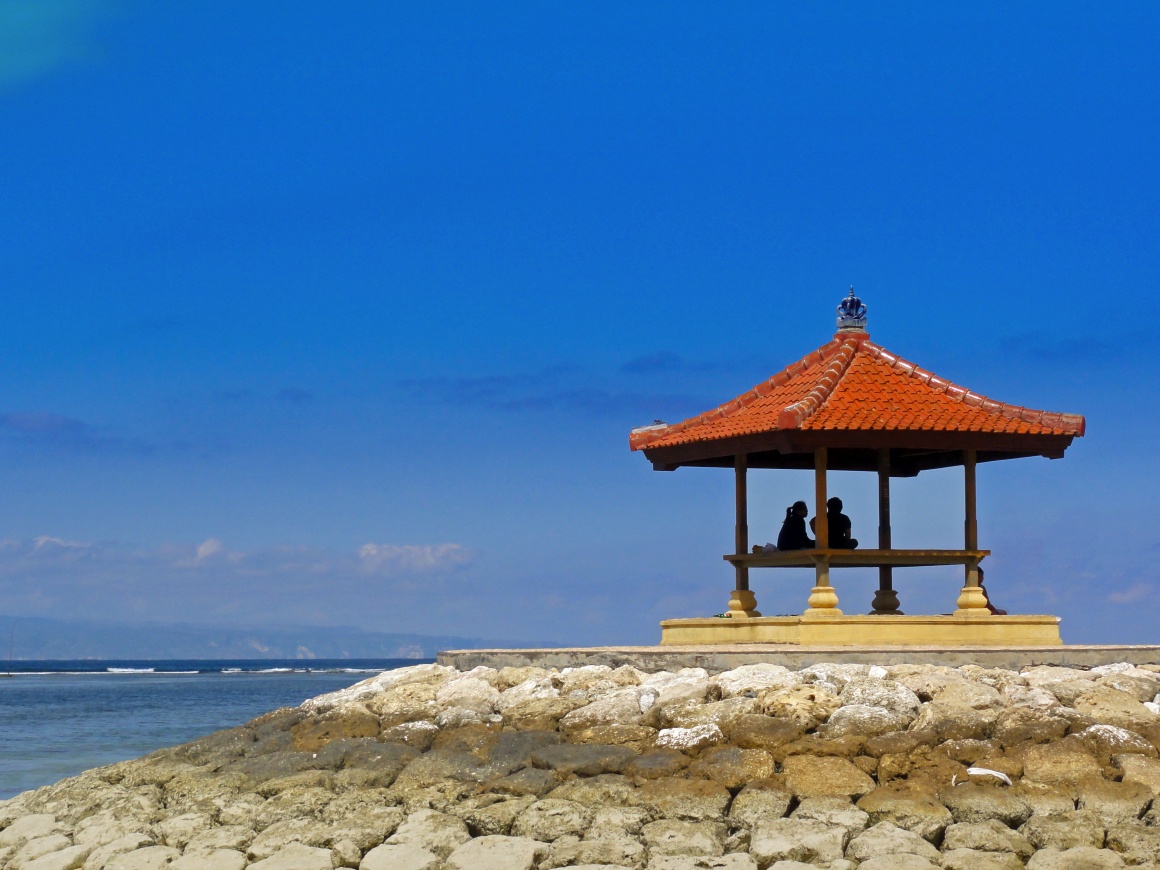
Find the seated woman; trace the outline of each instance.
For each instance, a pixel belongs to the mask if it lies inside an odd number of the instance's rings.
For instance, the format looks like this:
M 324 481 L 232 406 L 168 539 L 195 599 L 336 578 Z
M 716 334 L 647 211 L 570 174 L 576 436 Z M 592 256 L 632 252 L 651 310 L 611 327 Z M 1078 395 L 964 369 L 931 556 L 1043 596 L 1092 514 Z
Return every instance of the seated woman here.
M 815 542 L 809 538 L 806 531 L 805 518 L 808 514 L 808 507 L 804 501 L 798 501 L 788 508 L 777 541 L 777 549 L 783 551 L 815 548 Z
M 843 504 L 840 498 L 832 497 L 827 502 L 827 518 L 829 545 L 829 549 L 855 549 L 858 545 L 858 540 L 851 537 L 852 524 L 849 518 L 842 513 Z M 816 532 L 816 520 L 811 520 L 810 527 Z

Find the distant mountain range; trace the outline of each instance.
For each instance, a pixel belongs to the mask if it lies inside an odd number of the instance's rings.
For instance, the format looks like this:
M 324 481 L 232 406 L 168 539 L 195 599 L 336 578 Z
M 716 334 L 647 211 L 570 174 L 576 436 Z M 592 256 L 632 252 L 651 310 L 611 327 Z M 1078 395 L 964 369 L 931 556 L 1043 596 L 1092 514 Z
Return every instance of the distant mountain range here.
M 237 626 L 182 623 L 125 623 L 0 616 L 0 660 L 103 659 L 258 659 L 433 658 L 439 650 L 488 647 L 549 646 L 559 645 L 541 642 L 377 632 L 348 627 L 290 626 Z

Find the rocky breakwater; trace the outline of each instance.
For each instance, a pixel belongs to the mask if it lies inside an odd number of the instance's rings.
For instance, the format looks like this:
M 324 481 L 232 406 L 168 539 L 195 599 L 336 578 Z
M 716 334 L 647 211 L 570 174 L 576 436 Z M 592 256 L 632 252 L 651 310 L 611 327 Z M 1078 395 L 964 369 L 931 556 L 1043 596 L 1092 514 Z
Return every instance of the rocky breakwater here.
M 193 742 L 80 775 L 0 803 L 0 867 L 15 870 L 331 870 L 527 870 L 563 867 L 646 868 L 650 870 L 855 868 L 866 870 L 995 870 L 1155 866 L 1160 856 L 1160 720 L 1160 667 L 1032 668 L 1019 672 L 975 667 L 818 665 L 798 671 L 761 663 L 711 675 L 699 669 L 647 674 L 631 667 L 513 668 L 460 671 L 431 664 L 397 670 Z

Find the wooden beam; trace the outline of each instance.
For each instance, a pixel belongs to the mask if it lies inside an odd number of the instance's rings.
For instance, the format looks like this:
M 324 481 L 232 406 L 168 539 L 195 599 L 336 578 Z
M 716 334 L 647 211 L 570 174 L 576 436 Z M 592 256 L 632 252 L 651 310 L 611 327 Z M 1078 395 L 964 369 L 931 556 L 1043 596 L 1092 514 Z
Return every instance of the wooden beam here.
M 971 550 L 978 550 L 978 542 L 976 488 L 976 450 L 971 447 L 963 451 L 965 502 L 965 518 L 964 549 Z M 977 570 L 972 566 L 968 566 L 966 573 L 967 585 L 977 585 Z
M 826 475 L 828 454 L 827 447 L 817 447 L 814 452 L 815 484 L 815 539 L 817 548 L 829 548 L 828 521 L 826 505 L 827 497 L 827 480 Z
M 735 554 L 745 554 L 749 551 L 747 512 L 747 454 L 736 454 L 734 463 L 735 475 L 735 508 L 736 512 L 735 535 Z M 735 568 L 736 574 L 736 590 L 749 590 L 748 565 L 737 564 Z
M 891 550 L 890 457 L 889 449 L 884 448 L 878 450 L 878 496 L 879 510 L 878 549 L 883 550 Z M 888 591 L 892 590 L 892 570 L 890 566 L 881 566 L 879 570 L 879 590 Z

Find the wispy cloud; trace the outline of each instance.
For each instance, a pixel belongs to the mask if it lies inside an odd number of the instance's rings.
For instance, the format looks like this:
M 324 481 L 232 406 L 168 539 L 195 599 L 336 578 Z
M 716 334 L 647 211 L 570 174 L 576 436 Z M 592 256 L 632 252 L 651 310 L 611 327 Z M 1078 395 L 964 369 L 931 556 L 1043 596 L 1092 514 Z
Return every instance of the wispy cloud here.
M 368 543 L 347 551 L 297 545 L 249 549 L 231 547 L 223 539 L 211 536 L 196 544 L 169 544 L 140 550 L 108 542 L 81 542 L 48 535 L 30 539 L 0 541 L 0 597 L 6 611 L 32 616 L 51 615 L 73 618 L 132 615 L 156 619 L 340 621 L 369 607 L 371 613 L 446 583 L 448 590 L 456 589 L 459 575 L 474 564 L 478 553 L 459 543 L 421 544 Z
M 48 448 L 78 453 L 115 453 L 141 455 L 150 455 L 166 449 L 183 452 L 190 450 L 190 445 L 179 441 L 163 442 L 140 437 L 119 435 L 102 426 L 56 413 L 55 412 L 0 412 L 0 438 L 26 446 Z
M 692 395 L 624 389 L 597 373 L 576 367 L 556 367 L 529 374 L 499 375 L 479 377 L 410 379 L 399 383 L 411 400 L 501 412 L 530 412 L 572 414 L 583 416 L 624 419 L 630 421 L 654 417 L 659 414 L 674 417 L 704 409 L 709 400 Z
M 1150 600 L 1153 596 L 1153 587 L 1149 584 L 1141 582 L 1133 585 L 1127 588 L 1110 593 L 1107 598 L 1111 603 L 1124 604 L 1136 602 L 1144 600 Z
M 109 4 L 100 0 L 3 0 L 0 4 L 0 89 L 17 85 L 47 74 L 63 66 L 92 56 L 92 30 L 95 23 L 109 12 Z

